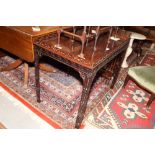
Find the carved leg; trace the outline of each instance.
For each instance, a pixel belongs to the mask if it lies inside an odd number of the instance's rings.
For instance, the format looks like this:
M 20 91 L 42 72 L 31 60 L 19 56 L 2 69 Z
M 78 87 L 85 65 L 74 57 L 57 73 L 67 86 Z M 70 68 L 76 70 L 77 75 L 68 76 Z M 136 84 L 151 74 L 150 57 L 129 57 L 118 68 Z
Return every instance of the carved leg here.
M 40 88 L 39 75 L 39 56 L 36 50 L 38 49 L 35 49 L 35 76 L 36 86 L 36 90 L 37 102 L 40 102 Z
M 152 102 L 155 98 L 155 95 L 153 94 L 151 94 L 150 98 L 147 104 L 147 107 L 151 107 L 150 106 Z
M 78 114 L 76 120 L 75 128 L 78 128 L 76 129 L 80 128 L 80 126 L 83 120 L 87 105 L 89 94 L 92 83 L 94 78 L 96 74 L 97 73 L 94 73 L 88 76 L 87 74 L 83 74 L 82 76 L 83 80 L 83 89 L 81 98 L 80 105 L 78 112 Z
M 136 46 L 137 57 L 136 64 L 139 65 L 138 61 L 140 56 L 142 56 L 142 48 L 141 48 L 143 44 L 143 41 L 141 39 L 138 43 L 137 48 Z
M 124 89 L 127 84 L 130 78 L 130 76 L 128 74 L 124 82 L 123 87 Z
M 118 78 L 119 73 L 120 73 L 122 62 L 124 59 L 124 53 L 119 55 L 118 55 L 115 61 L 116 61 L 114 69 L 114 73 L 112 82 L 110 87 L 112 90 Z
M 121 67 L 123 68 L 127 68 L 128 67 L 127 60 L 127 59 L 132 52 L 133 48 L 132 50 L 132 46 L 134 39 L 130 39 L 130 42 L 128 48 L 127 48 L 125 56 Z
M 0 67 L 0 72 L 3 71 L 9 71 L 16 68 L 21 65 L 23 61 L 21 59 L 17 59 L 16 61 L 12 63 L 5 67 L 1 68 Z
M 24 63 L 24 87 L 27 87 L 28 83 L 28 78 L 29 74 L 28 76 L 29 67 L 27 63 Z
M 142 46 L 144 42 L 141 40 L 140 39 L 137 47 L 137 57 L 142 56 Z

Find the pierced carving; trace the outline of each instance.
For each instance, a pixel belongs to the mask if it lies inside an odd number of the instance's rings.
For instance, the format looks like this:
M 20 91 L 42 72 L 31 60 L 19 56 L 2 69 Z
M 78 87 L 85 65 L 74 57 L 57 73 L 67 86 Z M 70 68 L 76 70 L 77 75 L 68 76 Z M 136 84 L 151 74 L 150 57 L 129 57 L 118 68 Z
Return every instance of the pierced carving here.
M 103 51 L 105 52 L 101 59 L 93 64 L 89 62 L 91 64 L 86 64 L 86 59 L 88 63 L 84 50 L 81 49 L 81 53 L 83 53 L 85 57 L 86 58 L 78 61 L 77 60 L 77 55 L 75 56 L 70 53 L 72 51 L 65 51 L 62 46 L 62 49 L 56 48 L 53 46 L 57 43 L 60 46 L 62 41 L 61 38 L 61 34 L 62 36 L 65 31 L 65 35 L 69 35 L 68 39 L 70 39 L 70 43 L 72 42 L 74 45 L 74 42 L 78 40 L 79 42 L 78 28 L 79 27 L 72 27 L 72 31 L 68 31 L 60 29 L 57 33 L 60 33 L 60 37 L 57 37 L 57 35 L 57 34 L 48 35 L 41 37 L 36 40 L 34 44 L 35 44 L 34 48 L 35 48 L 35 64 L 36 90 L 38 102 L 40 99 L 40 95 L 39 74 L 39 70 L 38 66 L 39 58 L 45 55 L 46 56 L 50 57 L 57 61 L 75 69 L 80 75 L 83 80 L 83 89 L 79 108 L 75 126 L 77 128 L 79 128 L 83 120 L 87 105 L 88 98 L 91 86 L 94 78 L 99 70 L 105 66 L 111 61 L 115 59 L 117 57 L 119 57 L 119 54 L 123 53 L 127 47 L 130 39 L 126 38 L 118 43 L 111 49 L 107 51 Z M 98 50 L 97 49 L 99 37 L 102 32 L 101 30 L 103 30 L 103 34 L 105 29 L 107 28 L 100 29 L 103 27 L 84 27 L 84 33 L 87 32 L 85 33 L 87 34 L 83 34 L 84 38 L 83 44 L 89 46 L 90 41 L 96 37 L 96 42 L 94 42 L 94 46 L 92 46 L 96 52 Z M 105 47 L 111 48 L 110 39 L 109 39 L 112 33 L 112 27 L 108 27 L 109 34 L 107 39 L 107 43 L 110 45 Z M 121 61 L 120 60 L 118 65 L 120 65 Z M 57 41 L 57 38 L 61 40 Z M 117 72 L 119 72 L 118 69 Z

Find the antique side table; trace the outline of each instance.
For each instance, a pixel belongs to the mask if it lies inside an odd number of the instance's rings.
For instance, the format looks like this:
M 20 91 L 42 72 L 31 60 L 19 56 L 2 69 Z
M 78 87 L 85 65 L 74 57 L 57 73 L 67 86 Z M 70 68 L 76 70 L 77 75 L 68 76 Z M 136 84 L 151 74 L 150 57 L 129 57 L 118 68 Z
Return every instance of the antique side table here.
M 90 90 L 93 81 L 98 71 L 116 58 L 118 59 L 114 69 L 114 77 L 112 83 L 114 85 L 117 79 L 125 53 L 126 50 L 128 46 L 129 40 L 128 36 L 122 36 L 120 40 L 113 43 L 111 44 L 115 45 L 110 50 L 106 51 L 104 47 L 106 46 L 105 44 L 105 40 L 104 36 L 99 38 L 98 42 L 97 49 L 94 54 L 92 51 L 94 43 L 93 41 L 89 43 L 89 46 L 85 47 L 84 53 L 85 59 L 79 58 L 78 56 L 80 52 L 81 48 L 81 44 L 78 42 L 74 42 L 70 39 L 64 36 L 61 37 L 61 49 L 56 48 L 55 46 L 57 43 L 57 34 L 50 34 L 52 35 L 48 35 L 38 38 L 34 41 L 35 61 L 35 71 L 36 87 L 37 101 L 40 102 L 40 93 L 39 72 L 39 61 L 42 56 L 46 56 L 51 58 L 55 60 L 76 70 L 80 75 L 83 80 L 83 87 L 80 104 L 78 111 L 78 114 L 76 119 L 75 128 L 80 128 L 80 126 L 84 118 L 85 113 Z

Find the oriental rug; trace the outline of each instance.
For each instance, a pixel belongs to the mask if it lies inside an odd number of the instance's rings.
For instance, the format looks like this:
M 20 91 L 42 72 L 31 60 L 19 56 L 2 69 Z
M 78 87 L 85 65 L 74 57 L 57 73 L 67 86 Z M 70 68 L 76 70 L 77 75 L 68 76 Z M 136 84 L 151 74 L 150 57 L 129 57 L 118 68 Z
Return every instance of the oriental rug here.
M 40 71 L 41 98 L 42 102 L 37 104 L 36 100 L 35 83 L 34 67 L 30 67 L 29 72 L 29 83 L 26 89 L 23 84 L 24 73 L 24 69 L 23 65 L 11 71 L 3 72 L 0 73 L 0 80 L 1 84 L 9 90 L 11 90 L 23 103 L 55 128 L 74 128 L 75 120 L 77 113 L 81 96 L 82 88 L 81 80 L 78 74 L 74 70 L 70 71 L 70 75 L 66 73 L 66 68 L 60 64 L 56 64 L 56 72 L 50 73 L 44 71 Z M 94 107 L 100 98 L 107 87 L 104 83 L 104 78 L 97 76 L 94 83 L 89 97 L 87 113 Z M 12 57 L 6 56 L 0 59 L 0 66 L 5 66 L 15 60 Z
M 108 91 L 98 104 L 89 114 L 85 120 L 85 124 L 86 128 L 100 128 L 104 129 L 111 128 L 153 128 L 155 127 L 155 102 L 154 100 L 149 109 L 146 108 L 146 104 L 150 95 L 145 91 L 139 87 L 133 82 L 131 81 L 130 80 L 124 90 L 120 87 L 118 91 L 112 90 Z M 155 65 L 155 54 L 151 53 L 149 53 L 145 55 L 145 56 L 142 60 L 140 65 L 144 65 L 148 66 Z M 106 97 L 108 95 L 110 101 L 106 101 Z
M 26 89 L 23 84 L 24 73 L 24 69 L 23 65 L 14 70 L 7 72 L 0 72 L 0 82 L 9 90 L 14 94 L 16 94 L 20 100 L 24 101 L 25 105 L 35 113 L 51 125 L 56 128 L 74 128 L 75 121 L 77 114 L 79 103 L 81 97 L 82 87 L 81 80 L 79 76 L 75 71 L 70 69 L 70 73 L 68 75 L 67 72 L 68 68 L 58 63 L 55 62 L 51 64 L 55 67 L 56 71 L 57 72 L 51 73 L 40 71 L 41 98 L 42 102 L 38 104 L 36 101 L 35 84 L 34 71 L 34 67 L 30 67 L 29 74 L 29 84 Z M 85 122 L 89 122 L 90 124 L 94 124 L 97 122 L 90 122 L 89 116 L 93 113 L 93 118 L 97 118 L 99 114 L 103 111 L 104 107 L 115 94 L 122 85 L 127 73 L 127 69 L 122 69 L 119 75 L 118 81 L 116 83 L 113 90 L 110 90 L 106 84 L 106 80 L 102 76 L 98 75 L 97 76 L 94 81 L 89 98 L 88 102 L 88 106 L 86 112 L 86 117 Z M 4 66 L 14 61 L 14 59 L 8 56 L 6 56 L 0 59 L 0 66 Z M 144 62 L 148 63 L 149 54 L 144 59 Z M 99 112 L 94 113 L 97 108 Z M 152 61 L 152 54 L 150 58 Z M 102 128 L 100 125 L 98 128 Z

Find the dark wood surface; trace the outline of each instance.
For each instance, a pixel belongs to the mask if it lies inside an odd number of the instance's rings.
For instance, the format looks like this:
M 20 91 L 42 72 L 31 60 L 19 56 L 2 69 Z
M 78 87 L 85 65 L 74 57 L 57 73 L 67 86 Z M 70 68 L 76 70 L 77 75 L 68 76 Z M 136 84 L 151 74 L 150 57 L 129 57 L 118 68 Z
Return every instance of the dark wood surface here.
M 54 35 L 46 35 L 46 37 L 41 37 L 36 39 L 38 40 L 35 41 L 35 45 L 42 47 L 53 54 L 57 55 L 67 60 L 75 63 L 78 65 L 91 69 L 91 70 L 97 67 L 102 62 L 108 59 L 117 50 L 122 46 L 122 48 L 128 39 L 127 37 L 123 36 L 122 36 L 121 40 L 114 43 L 114 47 L 109 50 L 110 51 L 105 51 L 107 35 L 102 35 L 98 40 L 97 50 L 96 50 L 94 54 L 93 55 L 94 50 L 93 52 L 94 41 L 89 42 L 88 46 L 86 47 L 85 47 L 84 51 L 85 59 L 79 58 L 78 55 L 80 54 L 81 50 L 81 43 L 79 42 L 78 41 L 73 43 L 72 40 L 64 36 L 61 37 L 61 45 L 62 49 L 60 50 L 54 47 L 57 43 L 57 34 L 52 34 Z M 111 47 L 111 44 L 113 44 L 113 41 L 111 41 L 109 46 Z M 121 35 L 120 36 L 121 38 Z
M 118 60 L 114 68 L 114 78 L 112 84 L 113 85 L 114 85 L 117 79 L 119 71 L 120 70 L 122 61 L 124 57 L 125 51 L 127 49 L 129 41 L 129 37 L 125 35 L 124 35 L 121 30 L 118 35 L 121 38 L 120 41 L 115 42 L 111 41 L 110 44 L 110 50 L 108 51 L 105 50 L 106 45 L 105 43 L 107 38 L 106 34 L 102 35 L 98 40 L 97 45 L 97 49 L 94 54 L 93 51 L 94 43 L 93 41 L 89 42 L 89 45 L 84 49 L 84 53 L 85 59 L 79 58 L 78 56 L 80 53 L 81 49 L 81 45 L 78 41 L 73 43 L 71 39 L 70 39 L 65 36 L 61 36 L 61 45 L 62 49 L 54 48 L 57 43 L 57 34 L 45 35 L 47 36 L 41 37 L 36 39 L 34 43 L 35 51 L 35 71 L 36 85 L 37 101 L 40 102 L 40 93 L 39 72 L 39 62 L 40 58 L 44 55 L 49 57 L 63 64 L 73 68 L 74 69 L 79 73 L 83 81 L 83 87 L 81 99 L 80 104 L 80 106 L 78 110 L 78 114 L 76 119 L 75 128 L 80 128 L 80 126 L 84 118 L 85 112 L 87 107 L 87 103 L 91 86 L 94 79 L 98 71 L 112 61 L 116 59 Z

